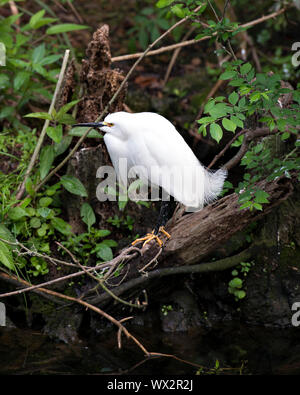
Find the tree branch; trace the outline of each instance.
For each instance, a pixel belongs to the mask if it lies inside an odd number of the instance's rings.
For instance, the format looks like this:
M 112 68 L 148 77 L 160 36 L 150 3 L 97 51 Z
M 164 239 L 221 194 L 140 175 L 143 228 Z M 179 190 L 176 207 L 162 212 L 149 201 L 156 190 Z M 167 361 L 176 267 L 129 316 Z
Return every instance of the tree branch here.
M 196 40 L 195 39 L 191 40 L 183 41 L 183 42 L 162 47 L 156 50 L 148 51 L 146 55 L 151 56 L 159 54 L 164 52 L 173 50 L 182 47 L 196 44 L 202 41 L 208 40 L 212 36 L 205 36 L 201 38 Z M 287 9 L 283 8 L 270 14 L 244 24 L 243 24 L 238 27 L 251 27 L 264 22 L 269 19 L 274 18 L 286 11 Z M 111 59 L 112 62 L 115 62 L 127 60 L 139 58 L 143 53 L 134 53 L 136 54 L 131 54 L 118 56 Z

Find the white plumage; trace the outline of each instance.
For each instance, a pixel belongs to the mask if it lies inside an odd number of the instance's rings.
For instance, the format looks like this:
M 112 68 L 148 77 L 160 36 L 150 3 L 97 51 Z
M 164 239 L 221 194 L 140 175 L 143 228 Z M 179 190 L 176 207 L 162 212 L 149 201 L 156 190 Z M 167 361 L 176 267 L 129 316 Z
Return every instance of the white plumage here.
M 164 117 L 155 113 L 147 112 L 135 113 L 117 112 L 107 115 L 103 123 L 99 123 L 100 129 L 105 133 L 104 140 L 116 172 L 119 173 L 119 158 L 126 158 L 128 170 L 134 166 L 140 178 L 145 181 L 161 187 L 178 201 L 189 207 L 196 209 L 201 209 L 203 205 L 215 200 L 222 190 L 227 171 L 223 169 L 213 172 L 208 170 L 201 164 L 185 141 L 172 124 Z

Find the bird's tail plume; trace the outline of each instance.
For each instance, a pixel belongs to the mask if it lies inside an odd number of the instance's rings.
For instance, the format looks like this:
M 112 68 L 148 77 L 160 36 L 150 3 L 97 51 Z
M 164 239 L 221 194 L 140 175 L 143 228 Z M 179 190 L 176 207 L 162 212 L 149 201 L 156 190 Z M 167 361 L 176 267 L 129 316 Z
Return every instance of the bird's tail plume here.
M 204 189 L 204 203 L 207 204 L 215 200 L 222 191 L 224 182 L 226 178 L 228 173 L 226 169 L 220 169 L 214 172 L 208 169 L 204 169 L 204 178 L 205 182 Z

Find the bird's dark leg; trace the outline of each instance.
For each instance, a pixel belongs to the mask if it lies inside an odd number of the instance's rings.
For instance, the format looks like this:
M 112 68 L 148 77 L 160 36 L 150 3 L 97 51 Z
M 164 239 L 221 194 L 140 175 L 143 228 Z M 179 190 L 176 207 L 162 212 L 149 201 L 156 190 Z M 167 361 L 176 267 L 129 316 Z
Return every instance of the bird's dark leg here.
M 175 204 L 174 199 L 171 195 L 169 201 L 164 201 L 164 199 L 161 203 L 160 210 L 157 222 L 153 232 L 156 236 L 158 233 L 160 228 L 165 226 L 168 221 L 171 217 L 175 209 Z
M 168 239 L 172 236 L 163 228 L 175 210 L 176 204 L 173 197 L 170 197 L 170 201 L 162 201 L 159 215 L 156 226 L 152 232 L 153 233 L 148 233 L 145 237 L 137 239 L 132 243 L 133 245 L 140 242 L 144 242 L 143 246 L 152 240 L 156 240 L 160 247 L 164 244 L 158 236 L 159 233 L 163 233 Z

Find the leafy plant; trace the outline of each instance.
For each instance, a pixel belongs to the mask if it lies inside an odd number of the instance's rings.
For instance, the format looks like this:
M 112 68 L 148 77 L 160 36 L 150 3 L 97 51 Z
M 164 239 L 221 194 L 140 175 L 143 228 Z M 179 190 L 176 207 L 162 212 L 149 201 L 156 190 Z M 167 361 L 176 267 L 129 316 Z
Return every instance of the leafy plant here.
M 111 260 L 113 256 L 112 248 L 117 247 L 117 241 L 110 239 L 105 239 L 111 232 L 105 229 L 96 229 L 90 226 L 89 232 L 81 234 L 77 236 L 74 235 L 61 243 L 64 245 L 64 246 L 72 251 L 76 256 L 81 258 L 84 264 L 88 264 L 90 260 L 93 256 L 97 259 L 98 257 L 97 263 L 102 263 L 102 262 Z
M 21 13 L 0 19 L 0 26 L 1 42 L 4 44 L 6 52 L 6 66 L 0 68 L 0 80 L 1 94 L 5 99 L 0 106 L 0 120 L 5 119 L 16 128 L 29 129 L 26 125 L 20 122 L 20 117 L 17 116 L 29 102 L 36 103 L 43 102 L 47 102 L 51 99 L 53 90 L 52 87 L 56 80 L 56 76 L 59 70 L 56 63 L 61 59 L 62 45 L 53 45 L 53 41 L 52 34 L 57 35 L 63 32 L 89 28 L 86 26 L 71 24 L 56 24 L 57 18 L 45 16 L 45 10 L 41 10 L 30 16 L 28 23 L 22 24 L 23 18 L 23 14 Z M 37 45 L 31 43 L 38 43 L 41 36 L 44 36 L 44 42 Z M 21 20 L 20 26 L 16 25 L 17 20 Z M 0 4 L 0 6 L 8 2 L 5 1 Z
M 171 26 L 172 22 L 167 20 L 165 17 L 167 13 L 166 9 L 157 11 L 155 8 L 149 6 L 142 9 L 139 15 L 134 16 L 134 26 L 126 32 L 133 37 L 137 36 L 139 44 L 142 49 L 146 49 L 150 42 L 152 42 L 159 37 L 161 33 L 161 29 L 166 30 Z M 130 43 L 130 47 L 135 50 L 134 38 Z
M 251 268 L 254 264 L 253 260 L 252 262 L 241 262 L 231 273 L 233 277 L 234 278 L 230 280 L 228 284 L 228 291 L 229 293 L 234 295 L 236 301 L 242 299 L 246 296 L 246 292 L 243 288 L 242 290 L 244 284 L 244 280 L 240 278 L 241 276 L 246 277 L 248 274 Z
M 107 220 L 107 222 L 111 224 L 117 228 L 122 228 L 122 227 L 126 228 L 131 231 L 133 230 L 134 220 L 130 215 L 123 216 L 119 217 L 120 216 L 116 215 L 113 217 L 109 217 Z
M 173 310 L 173 306 L 171 305 L 164 305 L 161 307 L 161 311 L 164 316 L 167 316 L 169 312 Z

